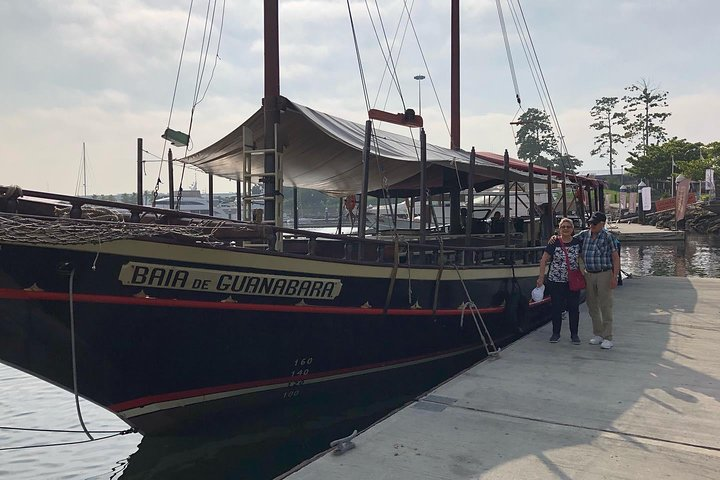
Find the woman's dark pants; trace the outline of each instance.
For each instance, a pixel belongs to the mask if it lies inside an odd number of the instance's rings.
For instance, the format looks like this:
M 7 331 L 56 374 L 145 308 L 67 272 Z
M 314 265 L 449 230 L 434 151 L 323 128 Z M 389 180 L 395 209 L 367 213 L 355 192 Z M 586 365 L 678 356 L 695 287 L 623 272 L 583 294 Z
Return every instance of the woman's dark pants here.
M 571 335 L 578 335 L 579 315 L 579 303 L 580 291 L 569 291 L 569 284 L 565 282 L 557 282 L 547 281 L 546 285 L 552 298 L 552 315 L 553 335 L 560 335 L 562 323 L 562 311 L 568 311 L 569 319 L 569 326 Z

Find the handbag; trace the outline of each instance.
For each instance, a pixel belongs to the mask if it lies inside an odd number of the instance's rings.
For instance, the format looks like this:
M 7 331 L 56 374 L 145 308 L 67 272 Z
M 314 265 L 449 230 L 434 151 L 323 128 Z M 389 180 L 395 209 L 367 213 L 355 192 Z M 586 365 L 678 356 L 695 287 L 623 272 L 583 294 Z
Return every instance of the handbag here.
M 586 283 L 583 273 L 578 269 L 572 269 L 570 268 L 568 251 L 561 239 L 560 244 L 563 251 L 565 255 L 565 259 L 568 271 L 568 283 L 570 291 L 578 291 L 582 290 L 586 288 Z

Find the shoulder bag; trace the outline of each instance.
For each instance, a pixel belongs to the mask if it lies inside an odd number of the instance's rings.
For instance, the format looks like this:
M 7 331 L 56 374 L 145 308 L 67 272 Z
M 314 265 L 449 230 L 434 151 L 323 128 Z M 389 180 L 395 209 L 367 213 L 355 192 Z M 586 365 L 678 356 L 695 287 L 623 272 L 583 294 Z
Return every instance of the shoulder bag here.
M 564 254 L 568 272 L 568 283 L 570 291 L 579 291 L 586 288 L 586 283 L 583 273 L 578 269 L 571 269 L 569 261 L 569 257 L 568 252 L 564 244 L 561 239 L 559 239 L 561 248 L 563 249 Z

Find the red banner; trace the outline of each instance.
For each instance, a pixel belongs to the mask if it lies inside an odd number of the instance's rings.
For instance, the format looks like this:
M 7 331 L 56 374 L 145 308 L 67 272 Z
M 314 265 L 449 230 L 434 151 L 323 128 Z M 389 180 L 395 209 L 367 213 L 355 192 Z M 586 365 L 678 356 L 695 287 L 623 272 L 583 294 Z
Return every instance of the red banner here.
M 673 197 L 669 198 L 660 199 L 655 202 L 655 211 L 658 212 L 673 210 L 676 208 L 677 197 Z M 688 196 L 687 203 L 688 205 L 696 202 L 696 197 L 694 192 L 690 192 Z
M 681 220 L 685 219 L 686 208 L 688 203 L 688 199 L 690 180 L 686 178 L 684 178 L 676 183 L 676 204 L 675 217 L 676 223 Z

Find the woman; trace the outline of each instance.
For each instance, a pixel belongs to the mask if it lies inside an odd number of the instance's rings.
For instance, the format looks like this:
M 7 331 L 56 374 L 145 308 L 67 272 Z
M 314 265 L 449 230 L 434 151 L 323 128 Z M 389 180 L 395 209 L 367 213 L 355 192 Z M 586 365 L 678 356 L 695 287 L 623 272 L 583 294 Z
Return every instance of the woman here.
M 546 264 L 550 261 L 546 288 L 552 299 L 552 317 L 553 333 L 549 340 L 552 344 L 559 341 L 562 323 L 562 311 L 568 311 L 571 342 L 577 345 L 581 343 L 578 335 L 579 313 L 579 291 L 570 291 L 568 280 L 568 263 L 571 270 L 579 269 L 578 261 L 580 257 L 581 241 L 573 237 L 574 227 L 572 220 L 564 218 L 559 221 L 559 229 L 560 235 L 556 237 L 558 241 L 548 244 L 541 259 L 539 276 L 537 280 L 537 287 L 542 286 L 545 282 Z

